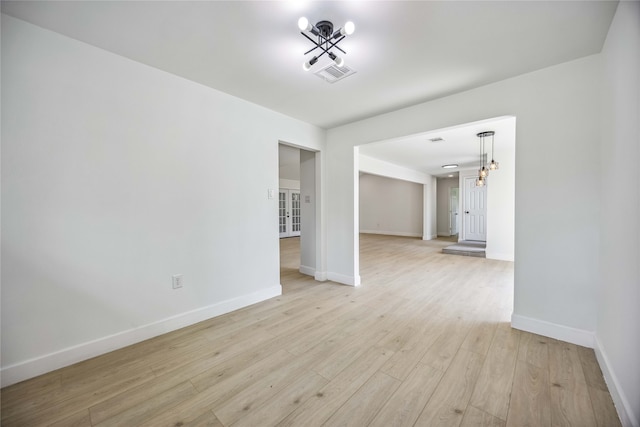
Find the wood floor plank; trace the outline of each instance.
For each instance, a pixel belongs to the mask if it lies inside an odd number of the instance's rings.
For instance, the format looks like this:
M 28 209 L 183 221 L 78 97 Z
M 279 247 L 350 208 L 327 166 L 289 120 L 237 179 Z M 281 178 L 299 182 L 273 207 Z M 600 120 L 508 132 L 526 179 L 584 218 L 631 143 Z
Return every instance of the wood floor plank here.
M 462 420 L 476 383 L 484 360 L 483 356 L 460 348 L 452 361 L 435 391 L 417 421 L 415 425 L 434 426 L 459 426 Z
M 594 414 L 596 419 L 596 423 L 598 427 L 620 427 L 621 423 L 612 399 L 608 391 L 603 390 L 598 387 L 589 387 L 588 389 Z
M 552 426 L 579 427 L 596 427 L 597 425 L 593 410 L 589 393 L 586 383 L 581 383 L 575 384 L 573 388 L 569 389 L 556 383 L 552 383 L 550 392 L 551 404 L 551 422 Z
M 74 414 L 55 423 L 49 424 L 49 427 L 92 427 L 90 415 L 88 410 L 84 409 Z
M 604 378 L 593 349 L 577 346 L 577 350 L 587 384 L 591 387 L 597 388 L 604 391 L 608 390 Z
M 511 386 L 513 382 L 520 338 L 520 332 L 514 329 L 507 331 L 501 330 L 496 332 L 490 348 L 488 352 L 473 394 L 471 400 L 471 405 L 501 419 L 506 421 L 511 397 Z
M 399 387 L 400 381 L 381 372 L 376 372 L 361 388 L 348 399 L 342 407 L 332 415 L 326 423 L 327 426 L 368 426 L 380 408 L 394 391 Z
M 497 322 L 478 321 L 472 324 L 468 333 L 460 347 L 483 355 L 487 354 L 497 328 Z
M 507 423 L 503 420 L 499 418 L 485 412 L 475 407 L 471 406 L 467 406 L 467 408 L 464 412 L 464 417 L 462 420 L 462 424 L 460 424 L 460 427 L 505 427 Z
M 441 380 L 443 373 L 427 365 L 422 364 L 418 364 L 410 374 L 409 376 L 389 399 L 369 425 L 371 426 L 388 427 L 413 426 L 423 410 L 432 394 Z
M 461 422 L 461 427 L 505 427 L 507 423 L 503 420 L 487 413 L 479 409 L 472 406 L 468 406 L 465 412 L 462 423 Z
M 321 426 L 387 361 L 394 354 L 390 351 L 382 348 L 373 348 L 360 359 L 354 362 L 316 394 L 302 404 L 281 422 L 277 426 L 286 427 L 303 426 L 308 427 Z
M 507 427 L 518 427 L 551 426 L 550 400 L 550 387 L 548 370 L 539 367 L 524 361 L 518 360 L 516 364 L 512 395 L 507 420 Z
M 549 360 L 548 345 L 551 341 L 551 339 L 535 334 L 526 333 L 528 334 L 522 334 L 519 346 L 519 352 L 518 356 L 519 360 L 523 361 L 543 369 L 549 369 Z
M 459 319 L 447 322 L 445 329 L 432 346 L 430 347 L 421 360 L 421 362 L 431 366 L 442 371 L 446 371 L 449 365 L 458 351 L 468 332 L 470 327 L 469 322 Z
M 405 346 L 398 350 L 388 362 L 383 366 L 382 371 L 400 380 L 405 380 L 424 356 L 427 351 L 435 342 L 444 331 L 445 323 L 442 319 L 436 317 L 424 322 L 422 330 L 418 330 L 410 339 Z
M 234 427 L 269 426 L 275 425 L 287 416 L 308 399 L 317 394 L 328 382 L 325 378 L 311 371 L 307 371 L 292 383 L 291 386 L 274 395 L 272 399 L 257 409 L 248 413 L 248 414 L 232 424 Z
M 102 427 L 125 426 L 131 426 L 140 424 L 147 419 L 151 418 L 160 410 L 165 410 L 174 406 L 196 394 L 197 392 L 193 386 L 188 380 L 170 389 L 146 399 L 142 402 L 99 423 L 92 425 Z
M 587 385 L 579 355 L 577 345 L 553 340 L 549 344 L 549 368 L 551 388 L 551 420 L 553 426 L 573 426 L 596 427 L 596 422 L 592 407 Z

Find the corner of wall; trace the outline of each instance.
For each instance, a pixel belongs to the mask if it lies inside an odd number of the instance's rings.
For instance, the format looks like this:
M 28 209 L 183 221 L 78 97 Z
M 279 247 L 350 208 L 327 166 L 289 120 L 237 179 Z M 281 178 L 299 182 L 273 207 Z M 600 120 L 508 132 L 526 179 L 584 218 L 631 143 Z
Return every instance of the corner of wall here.
M 511 319 L 511 326 L 516 329 L 556 339 L 589 348 L 594 348 L 594 333 L 589 331 L 574 328 L 545 321 L 524 316 L 518 315 L 514 313 Z

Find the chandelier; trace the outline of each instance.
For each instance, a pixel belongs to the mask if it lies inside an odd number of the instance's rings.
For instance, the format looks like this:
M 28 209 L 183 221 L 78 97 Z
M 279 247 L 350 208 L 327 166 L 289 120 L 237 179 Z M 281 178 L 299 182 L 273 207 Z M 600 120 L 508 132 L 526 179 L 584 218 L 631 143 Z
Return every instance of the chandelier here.
M 495 131 L 485 131 L 477 134 L 477 136 L 480 140 L 480 147 L 479 164 L 478 177 L 476 180 L 476 186 L 483 187 L 486 183 L 486 179 L 489 175 L 489 171 L 497 170 L 499 167 L 499 163 L 494 160 L 494 139 Z M 487 137 L 491 137 L 491 161 L 487 164 L 486 160 L 487 158 L 487 154 L 485 150 L 485 138 L 489 138 Z
M 319 58 L 326 54 L 334 61 L 337 66 L 342 67 L 344 64 L 344 59 L 332 52 L 334 48 L 346 55 L 346 52 L 337 45 L 341 41 L 348 35 L 354 34 L 355 28 L 354 23 L 350 21 L 346 22 L 344 26 L 334 32 L 334 27 L 332 22 L 324 20 L 312 25 L 306 17 L 301 17 L 298 21 L 298 26 L 302 35 L 314 44 L 314 47 L 303 54 L 306 55 L 318 49 L 322 51 L 303 64 L 303 70 L 308 71 L 317 62 Z M 308 35 L 307 31 L 317 38 L 315 39 Z

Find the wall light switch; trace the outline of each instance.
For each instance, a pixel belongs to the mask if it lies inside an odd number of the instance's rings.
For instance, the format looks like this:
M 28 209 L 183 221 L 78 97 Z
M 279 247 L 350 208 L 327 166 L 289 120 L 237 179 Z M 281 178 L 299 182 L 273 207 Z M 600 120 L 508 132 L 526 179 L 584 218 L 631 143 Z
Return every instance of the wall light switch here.
M 273 189 L 268 189 L 268 199 L 274 199 L 275 197 L 275 190 Z
M 172 285 L 173 289 L 175 289 L 182 288 L 184 283 L 183 275 L 182 274 L 172 275 Z

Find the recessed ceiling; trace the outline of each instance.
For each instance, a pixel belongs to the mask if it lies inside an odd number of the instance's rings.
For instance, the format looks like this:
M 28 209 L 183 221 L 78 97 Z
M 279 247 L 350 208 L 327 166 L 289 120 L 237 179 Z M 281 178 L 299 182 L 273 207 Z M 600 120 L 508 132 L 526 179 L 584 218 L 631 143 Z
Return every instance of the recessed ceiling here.
M 2 2 L 2 12 L 126 57 L 211 87 L 303 121 L 328 128 L 462 91 L 517 75 L 600 52 L 617 5 L 615 1 L 325 1 L 297 1 L 39 1 Z M 311 21 L 328 20 L 339 26 L 348 20 L 355 21 L 356 31 L 339 45 L 346 51 L 345 64 L 358 73 L 332 85 L 301 69 L 310 43 L 298 33 L 297 20 L 303 14 Z M 328 58 L 322 58 L 315 67 L 326 65 Z

